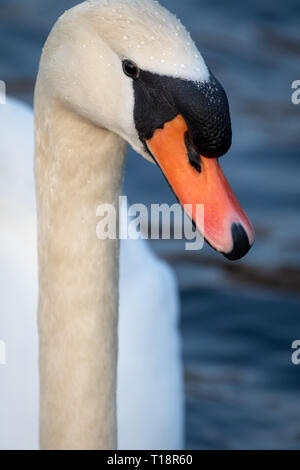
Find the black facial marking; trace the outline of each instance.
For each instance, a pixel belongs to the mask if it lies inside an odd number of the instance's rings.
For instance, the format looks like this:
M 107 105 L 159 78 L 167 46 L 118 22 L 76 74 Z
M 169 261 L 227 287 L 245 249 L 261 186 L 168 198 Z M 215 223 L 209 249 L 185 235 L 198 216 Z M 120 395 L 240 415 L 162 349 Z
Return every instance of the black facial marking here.
M 231 227 L 232 236 L 233 242 L 233 247 L 232 251 L 228 254 L 224 254 L 225 257 L 230 260 L 237 260 L 243 257 L 251 248 L 248 237 L 244 229 L 241 224 L 237 223 L 233 223 Z
M 185 144 L 187 149 L 189 161 L 191 165 L 195 168 L 198 173 L 201 173 L 201 165 L 200 156 L 199 152 L 196 151 L 192 144 L 189 134 L 188 130 L 185 134 Z
M 163 128 L 165 123 L 171 121 L 178 115 L 182 115 L 187 124 L 193 145 L 202 156 L 209 157 L 219 157 L 228 151 L 231 144 L 231 125 L 228 102 L 226 94 L 219 82 L 211 74 L 209 81 L 203 83 L 159 75 L 140 70 L 139 76 L 133 83 L 135 98 L 134 119 L 139 136 L 142 142 L 151 138 L 158 128 Z
M 159 128 L 163 128 L 165 123 L 172 120 L 179 114 L 173 101 L 168 84 L 169 78 L 166 82 L 166 77 L 165 77 L 147 72 L 141 71 L 139 79 L 133 83 L 135 98 L 134 117 L 136 126 L 139 136 L 142 141 L 146 141 L 153 137 L 154 132 Z

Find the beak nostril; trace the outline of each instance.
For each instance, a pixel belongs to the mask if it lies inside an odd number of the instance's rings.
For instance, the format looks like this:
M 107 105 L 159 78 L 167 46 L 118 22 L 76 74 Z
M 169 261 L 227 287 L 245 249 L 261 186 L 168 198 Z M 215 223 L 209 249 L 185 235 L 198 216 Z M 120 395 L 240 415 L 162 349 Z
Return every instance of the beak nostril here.
M 231 252 L 227 254 L 228 253 L 223 253 L 226 258 L 230 260 L 237 260 L 241 258 L 247 254 L 251 247 L 248 236 L 243 226 L 239 223 L 233 223 L 231 227 L 232 238 L 233 242 L 233 248 Z
M 189 162 L 196 170 L 199 173 L 201 173 L 201 164 L 200 155 L 198 151 L 195 148 L 192 143 L 190 135 L 188 131 L 186 131 L 185 134 L 184 139 L 187 151 Z

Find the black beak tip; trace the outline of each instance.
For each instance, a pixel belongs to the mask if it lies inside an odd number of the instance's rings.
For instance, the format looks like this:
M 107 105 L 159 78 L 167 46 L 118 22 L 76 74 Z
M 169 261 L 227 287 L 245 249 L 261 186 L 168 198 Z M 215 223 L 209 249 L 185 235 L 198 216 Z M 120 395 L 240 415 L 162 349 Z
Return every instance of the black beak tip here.
M 245 230 L 240 223 L 232 223 L 231 230 L 233 242 L 233 250 L 229 253 L 222 253 L 226 258 L 230 260 L 236 260 L 240 259 L 247 254 L 251 247 L 249 241 L 248 236 Z

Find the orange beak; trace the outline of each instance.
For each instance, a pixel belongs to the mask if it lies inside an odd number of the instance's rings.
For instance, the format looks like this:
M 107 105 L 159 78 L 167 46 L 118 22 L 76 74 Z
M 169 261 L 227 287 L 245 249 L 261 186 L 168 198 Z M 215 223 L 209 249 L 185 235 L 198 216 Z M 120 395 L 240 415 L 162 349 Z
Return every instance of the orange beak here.
M 247 253 L 254 241 L 254 230 L 246 214 L 240 205 L 221 168 L 217 158 L 208 158 L 198 155 L 199 161 L 198 170 L 191 164 L 186 143 L 186 137 L 188 130 L 185 119 L 179 114 L 175 119 L 166 123 L 163 128 L 156 130 L 152 138 L 146 141 L 148 148 L 163 172 L 172 189 L 189 217 L 193 220 L 197 228 L 211 246 L 216 250 L 223 253 L 228 259 L 239 259 Z M 197 204 L 204 204 L 204 220 L 197 220 Z

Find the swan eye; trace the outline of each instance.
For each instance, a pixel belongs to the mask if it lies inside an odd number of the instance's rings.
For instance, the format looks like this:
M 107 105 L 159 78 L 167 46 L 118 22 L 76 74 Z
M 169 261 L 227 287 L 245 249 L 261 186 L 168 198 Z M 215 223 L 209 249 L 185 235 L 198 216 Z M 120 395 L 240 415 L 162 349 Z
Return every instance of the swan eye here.
M 127 60 L 123 60 L 122 65 L 124 73 L 131 78 L 136 79 L 139 77 L 140 72 L 139 68 L 133 61 L 126 59 Z

